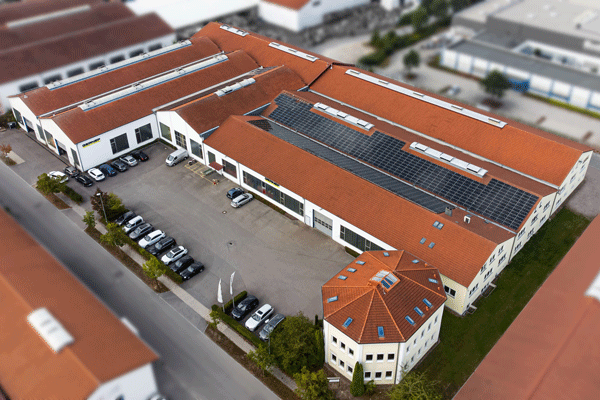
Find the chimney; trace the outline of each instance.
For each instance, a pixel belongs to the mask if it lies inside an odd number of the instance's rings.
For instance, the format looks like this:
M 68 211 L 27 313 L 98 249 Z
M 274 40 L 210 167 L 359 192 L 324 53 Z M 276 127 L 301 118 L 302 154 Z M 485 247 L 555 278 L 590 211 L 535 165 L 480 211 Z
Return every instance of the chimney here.
M 470 215 L 466 215 L 464 218 L 464 222 L 468 224 L 469 224 L 471 220 L 471 216 Z
M 445 210 L 445 214 L 449 216 L 452 216 L 452 209 L 450 207 L 446 207 Z

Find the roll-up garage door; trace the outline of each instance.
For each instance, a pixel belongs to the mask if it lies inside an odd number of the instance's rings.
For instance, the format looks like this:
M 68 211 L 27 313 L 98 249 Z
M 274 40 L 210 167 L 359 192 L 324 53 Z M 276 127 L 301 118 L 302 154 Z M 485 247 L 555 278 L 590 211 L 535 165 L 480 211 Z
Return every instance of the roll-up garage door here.
M 332 235 L 332 229 L 333 221 L 329 218 L 318 212 L 314 209 L 313 214 L 314 222 L 313 226 L 317 229 L 331 237 Z

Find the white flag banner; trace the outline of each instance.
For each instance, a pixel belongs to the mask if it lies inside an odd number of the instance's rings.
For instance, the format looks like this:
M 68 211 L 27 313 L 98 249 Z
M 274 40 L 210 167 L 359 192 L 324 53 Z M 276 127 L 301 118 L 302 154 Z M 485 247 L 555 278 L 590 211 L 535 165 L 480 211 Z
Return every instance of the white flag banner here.
M 230 277 L 230 295 L 233 295 L 233 281 L 235 273 L 236 272 L 233 272 Z
M 221 286 L 221 280 L 220 278 L 219 283 L 218 290 L 217 299 L 219 303 L 223 303 L 222 291 Z

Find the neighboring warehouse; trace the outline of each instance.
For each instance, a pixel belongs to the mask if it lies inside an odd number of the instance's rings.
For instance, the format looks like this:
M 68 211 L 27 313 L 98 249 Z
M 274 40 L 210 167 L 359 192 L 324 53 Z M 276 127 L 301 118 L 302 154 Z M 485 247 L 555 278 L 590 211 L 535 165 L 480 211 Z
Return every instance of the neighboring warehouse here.
M 515 89 L 551 98 L 592 110 L 600 111 L 600 2 L 580 0 L 490 0 L 468 8 L 454 16 L 452 25 L 470 28 L 476 33 L 473 39 L 457 43 L 442 51 L 441 62 L 443 66 L 480 77 L 494 70 L 498 70 L 506 74 Z
M 322 287 L 325 348 L 326 362 L 341 374 L 351 379 L 356 361 L 363 366 L 365 381 L 374 380 L 376 384 L 388 384 L 399 383 L 405 373 L 411 370 L 434 346 L 438 341 L 445 300 L 446 298 L 439 274 L 436 269 L 404 251 L 369 251 L 361 254 L 357 259 L 329 281 Z
M 278 205 L 294 217 L 355 251 L 382 250 L 407 251 L 438 270 L 448 298 L 445 304 L 460 315 L 466 313 L 481 294 L 495 285 L 491 282 L 584 179 L 593 151 L 588 147 L 413 88 L 271 39 L 218 23 L 210 23 L 190 39 L 135 60 L 77 79 L 65 80 L 10 98 L 16 117 L 24 130 L 31 124 L 38 140 L 85 171 L 159 138 L 188 151 L 193 158 L 219 171 L 223 176 Z
M 457 394 L 453 400 L 478 400 L 484 398 L 515 400 L 563 400 L 600 399 L 600 346 L 597 339 L 600 328 L 600 267 L 598 261 L 600 257 L 600 218 L 596 218 L 586 230 L 474 372 Z
M 0 311 L 0 392 L 4 392 L 10 399 L 131 399 L 146 400 L 157 391 L 152 364 L 158 357 L 133 331 L 131 324 L 118 318 L 6 213 L 0 210 L 0 239 L 4 245 L 0 258 L 0 295 L 3 305 Z
M 27 91 L 56 81 L 75 76 L 172 44 L 175 40 L 175 32 L 155 14 L 137 16 L 121 3 L 66 1 L 54 2 L 22 2 L 0 6 L 0 63 L 2 67 L 0 74 L 0 111 L 5 112 L 8 108 L 8 96 Z

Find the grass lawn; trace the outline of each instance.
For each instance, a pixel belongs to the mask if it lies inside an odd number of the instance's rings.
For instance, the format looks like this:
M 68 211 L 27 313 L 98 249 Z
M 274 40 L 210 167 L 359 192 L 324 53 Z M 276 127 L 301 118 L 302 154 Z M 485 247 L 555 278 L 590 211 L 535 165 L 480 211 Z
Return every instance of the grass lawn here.
M 459 317 L 445 310 L 443 317 L 440 335 L 441 342 L 416 370 L 426 370 L 431 378 L 441 382 L 444 398 L 451 399 L 468 378 L 521 311 L 579 237 L 591 221 L 567 209 L 563 208 L 554 218 L 546 223 L 514 258 L 498 278 L 497 287 L 489 297 L 480 299 L 475 314 Z

